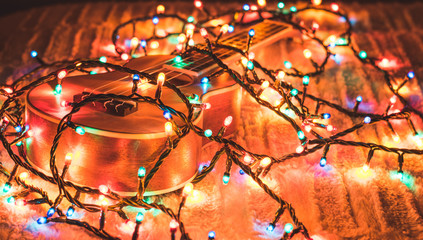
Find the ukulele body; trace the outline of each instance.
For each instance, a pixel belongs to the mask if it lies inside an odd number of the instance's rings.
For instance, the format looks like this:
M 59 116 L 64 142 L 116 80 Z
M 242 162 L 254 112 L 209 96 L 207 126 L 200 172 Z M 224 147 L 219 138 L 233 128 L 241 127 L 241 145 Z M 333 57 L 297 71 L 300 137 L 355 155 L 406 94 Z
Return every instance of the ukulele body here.
M 125 116 L 115 116 L 102 111 L 93 110 L 93 106 L 85 106 L 71 118 L 76 125 L 84 127 L 87 133 L 80 135 L 71 129 L 66 130 L 60 140 L 56 155 L 56 162 L 59 169 L 63 167 L 66 154 L 70 152 L 74 155 L 66 179 L 78 184 L 94 187 L 105 185 L 112 190 L 124 195 L 132 195 L 136 192 L 138 181 L 137 174 L 139 167 L 144 166 L 148 173 L 153 167 L 166 146 L 167 137 L 164 130 L 165 121 L 162 110 L 148 103 L 138 103 L 138 110 Z M 70 111 L 71 107 L 60 107 L 60 101 L 72 101 L 75 96 L 83 92 L 106 93 L 129 95 L 132 87 L 132 78 L 129 74 L 116 71 L 102 74 L 66 77 L 62 83 L 62 95 L 53 95 L 54 86 L 50 84 L 43 84 L 31 90 L 27 95 L 26 121 L 34 133 L 32 142 L 26 145 L 28 158 L 40 170 L 50 175 L 50 152 L 60 119 Z M 131 60 L 125 66 L 141 71 L 146 69 L 151 73 L 165 72 L 167 79 L 174 84 L 186 95 L 197 94 L 203 103 L 211 103 L 211 109 L 196 111 L 194 124 L 205 129 L 211 129 L 215 135 L 223 125 L 224 119 L 228 116 L 233 116 L 233 121 L 224 135 L 232 134 L 239 122 L 241 96 L 240 87 L 226 74 L 211 78 L 208 84 L 201 83 L 202 76 L 194 77 L 170 70 L 163 69 L 161 62 L 174 58 L 174 56 L 149 56 Z M 149 184 L 145 196 L 161 194 L 173 191 L 182 187 L 194 178 L 198 170 L 198 160 L 200 160 L 202 146 L 209 140 L 199 137 L 191 130 L 171 152 Z M 163 86 L 162 99 L 163 103 L 177 110 L 187 114 L 186 106 L 173 91 Z M 138 94 L 154 97 L 156 86 L 146 83 L 139 89 Z M 177 124 L 183 123 L 174 118 Z
M 111 189 L 123 195 L 134 195 L 138 183 L 137 172 L 140 166 L 145 167 L 148 173 L 153 167 L 166 146 L 167 137 L 164 128 L 165 121 L 163 111 L 152 105 L 145 103 L 137 103 L 138 110 L 126 116 L 115 116 L 99 110 L 104 103 L 98 103 L 94 106 L 85 106 L 78 112 L 72 116 L 72 122 L 85 128 L 85 135 L 79 135 L 70 129 L 64 132 L 57 149 L 56 162 L 59 169 L 63 167 L 66 154 L 73 153 L 74 158 L 65 179 L 75 183 L 95 187 L 106 185 Z M 226 137 L 236 130 L 240 120 L 241 89 L 227 73 L 210 78 L 209 84 L 200 83 L 203 76 L 209 76 L 216 68 L 213 59 L 199 53 L 183 59 L 183 63 L 172 60 L 176 56 L 149 56 L 131 60 L 125 66 L 155 75 L 161 72 L 165 73 L 166 79 L 175 85 L 186 95 L 198 94 L 202 103 L 211 103 L 211 108 L 196 112 L 194 119 L 194 124 L 205 129 L 211 129 L 214 136 L 223 125 L 224 119 L 228 116 L 233 116 L 233 121 L 225 133 Z M 34 134 L 32 143 L 25 144 L 29 160 L 42 171 L 50 174 L 50 152 L 59 121 L 72 109 L 60 107 L 60 102 L 64 100 L 72 102 L 75 96 L 84 92 L 93 93 L 112 93 L 120 95 L 130 95 L 132 87 L 132 78 L 129 74 L 115 71 L 103 74 L 76 76 L 70 76 L 63 79 L 61 95 L 53 95 L 54 83 L 37 86 L 27 94 L 27 122 Z M 191 130 L 171 152 L 150 182 L 146 190 L 145 196 L 167 193 L 180 188 L 196 176 L 202 147 L 209 140 L 199 137 Z M 273 43 L 290 33 L 288 24 L 266 20 L 255 25 L 255 35 L 251 43 L 250 51 Z M 161 99 L 165 105 L 187 114 L 186 106 L 174 92 L 164 87 Z M 223 44 L 243 48 L 247 45 L 248 28 L 219 41 Z M 227 63 L 238 61 L 241 56 L 236 52 L 222 48 L 212 50 Z M 147 84 L 139 88 L 139 94 L 155 98 L 156 85 Z M 230 65 L 232 69 L 239 71 L 240 66 Z M 175 118 L 176 124 L 184 124 Z

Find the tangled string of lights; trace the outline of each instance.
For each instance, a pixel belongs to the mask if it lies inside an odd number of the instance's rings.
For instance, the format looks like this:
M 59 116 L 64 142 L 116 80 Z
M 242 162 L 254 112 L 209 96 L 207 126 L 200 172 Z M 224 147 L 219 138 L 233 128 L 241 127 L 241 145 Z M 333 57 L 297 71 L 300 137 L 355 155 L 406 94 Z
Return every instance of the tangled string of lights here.
M 258 6 L 245 4 L 242 10 L 232 10 L 217 16 L 211 15 L 204 7 L 202 1 L 194 0 L 195 6 L 204 13 L 205 18 L 197 23 L 193 17 L 184 18 L 177 15 L 165 15 L 163 5 L 157 6 L 157 15 L 133 19 L 117 27 L 113 33 L 112 40 L 119 57 L 108 57 L 118 62 L 147 53 L 148 47 L 153 49 L 159 46 L 157 40 L 177 35 L 179 42 L 174 53 L 177 60 L 196 52 L 211 57 L 218 66 L 221 73 L 226 72 L 259 104 L 269 109 L 287 121 L 297 134 L 300 142 L 296 152 L 277 157 L 254 153 L 232 140 L 222 136 L 226 129 L 231 123 L 231 117 L 226 118 L 224 123 L 218 134 L 214 134 L 208 129 L 203 129 L 193 123 L 195 104 L 191 103 L 189 98 L 173 84 L 164 80 L 165 76 L 159 73 L 158 79 L 147 73 L 128 68 L 118 64 L 108 63 L 106 56 L 99 59 L 81 59 L 48 63 L 44 62 L 34 50 L 30 53 L 41 65 L 18 79 L 11 85 L 1 87 L 0 92 L 6 99 L 0 109 L 1 121 L 1 141 L 15 164 L 10 172 L 0 164 L 0 170 L 8 178 L 3 188 L 3 192 L 9 192 L 14 184 L 23 188 L 20 192 L 8 197 L 7 202 L 19 205 L 30 204 L 48 204 L 50 208 L 45 217 L 38 218 L 37 223 L 44 224 L 49 222 L 64 223 L 82 227 L 104 239 L 118 239 L 105 231 L 105 218 L 108 211 L 117 213 L 124 221 L 131 221 L 123 209 L 127 206 L 148 209 L 159 209 L 171 218 L 170 224 L 171 238 L 175 239 L 178 228 L 182 239 L 190 239 L 181 218 L 181 211 L 188 196 L 192 193 L 194 184 L 199 182 L 212 171 L 219 159 L 225 154 L 227 158 L 223 184 L 229 183 L 231 168 L 233 163 L 240 167 L 243 172 L 248 175 L 272 198 L 280 205 L 267 229 L 272 232 L 285 211 L 290 215 L 292 222 L 284 224 L 284 233 L 281 239 L 289 239 L 300 232 L 306 239 L 311 239 L 308 230 L 297 217 L 294 208 L 266 185 L 262 180 L 275 164 L 281 163 L 288 159 L 305 156 L 322 149 L 323 153 L 319 163 L 323 168 L 327 162 L 326 156 L 331 145 L 343 145 L 368 148 L 369 152 L 363 167 L 363 171 L 368 171 L 372 157 L 376 150 L 398 154 L 398 177 L 402 178 L 403 170 L 404 154 L 423 154 L 423 150 L 390 147 L 380 144 L 342 140 L 341 138 L 367 125 L 386 122 L 396 141 L 399 137 L 389 121 L 396 119 L 402 119 L 408 123 L 419 147 L 423 145 L 411 119 L 412 114 L 423 120 L 423 114 L 411 106 L 404 97 L 399 94 L 399 89 L 414 77 L 414 72 L 409 72 L 402 83 L 397 85 L 392 74 L 380 67 L 378 59 L 368 57 L 366 51 L 360 51 L 351 44 L 352 25 L 345 12 L 336 4 L 321 6 L 319 0 L 313 0 L 311 4 L 298 10 L 294 5 L 288 9 L 283 2 L 278 3 L 276 9 L 268 9 L 264 0 L 258 0 Z M 84 106 L 92 102 L 111 99 L 149 103 L 165 110 L 165 117 L 168 121 L 165 126 L 169 141 L 150 173 L 141 165 L 138 174 L 139 181 L 137 195 L 130 197 L 123 197 L 104 186 L 97 188 L 77 185 L 64 179 L 72 160 L 72 155 L 66 155 L 64 168 L 60 172 L 56 165 L 56 150 L 63 132 L 72 129 L 83 135 L 85 130 L 71 121 L 72 115 L 78 112 Z M 31 129 L 25 126 L 24 117 L 24 105 L 19 98 L 29 90 L 44 83 L 58 81 L 56 92 L 60 93 L 62 79 L 72 72 L 79 72 L 92 75 L 95 68 L 103 68 L 108 71 L 118 71 L 125 72 L 133 76 L 133 86 L 131 95 L 93 94 L 79 102 L 63 103 L 72 110 L 60 120 L 50 154 L 51 177 L 37 170 L 26 157 L 24 148 L 25 140 L 31 137 Z M 307 89 L 311 78 L 323 73 L 330 57 L 334 55 L 330 50 L 337 47 L 349 48 L 362 63 L 369 65 L 383 74 L 386 83 L 393 95 L 384 113 L 364 113 L 357 111 L 363 98 L 358 96 L 354 107 L 350 109 L 307 93 Z M 234 27 L 247 24 L 242 21 L 246 14 L 258 12 L 257 22 L 269 19 L 289 24 L 304 36 L 320 45 L 327 52 L 321 64 L 313 61 L 311 50 L 303 49 L 304 57 L 308 59 L 314 68 L 313 72 L 303 72 L 286 60 L 283 69 L 267 69 L 255 60 L 249 49 L 255 34 L 253 29 L 248 32 L 248 42 L 244 49 L 223 44 L 219 41 L 222 35 L 233 31 Z M 182 191 L 182 198 L 177 212 L 161 204 L 148 202 L 142 196 L 151 179 L 171 152 L 190 131 L 222 145 L 212 159 Z M 311 10 L 325 12 L 345 19 L 346 31 L 337 36 L 333 35 L 326 39 L 321 39 L 316 36 L 319 26 L 315 21 L 309 29 L 297 17 L 299 13 Z M 135 23 L 152 20 L 155 27 L 160 18 L 174 18 L 183 24 L 181 32 L 167 33 L 161 36 L 156 35 L 156 26 L 152 37 L 141 40 L 136 37 Z M 322 136 L 313 128 L 323 128 L 329 132 L 333 131 L 333 126 L 321 123 L 317 120 L 331 118 L 330 113 L 319 113 L 319 108 L 323 105 L 360 121 L 347 129 L 327 137 Z M 54 200 L 42 189 L 25 182 L 26 172 L 16 176 L 19 166 L 44 180 L 57 185 L 60 194 Z M 240 61 L 244 68 L 243 74 L 238 74 L 213 53 L 214 48 L 225 48 L 237 52 L 243 56 Z M 162 86 L 171 89 L 178 95 L 187 108 L 188 114 L 178 111 L 166 105 L 160 100 Z M 92 212 L 100 212 L 100 221 L 98 228 L 86 222 L 70 218 L 77 208 Z M 155 98 L 141 95 L 138 91 L 140 79 L 157 86 Z M 120 28 L 133 24 L 133 36 L 127 46 L 118 43 Z M 232 22 L 204 28 L 203 24 L 224 15 L 234 16 Z M 90 204 L 81 202 L 80 197 L 81 193 L 99 195 L 100 204 Z M 279 102 L 271 103 L 262 92 L 267 89 L 271 89 L 281 95 Z M 296 89 L 288 82 L 284 80 L 285 76 L 301 78 L 303 84 L 302 89 Z M 140 211 L 135 218 L 133 239 L 137 239 L 140 226 L 143 220 L 143 215 Z M 195 45 L 192 37 L 198 31 L 206 43 Z M 60 207 L 63 197 L 72 204 L 65 213 Z M 57 69 L 37 79 L 34 78 L 42 69 Z M 392 108 L 397 100 L 404 106 L 402 110 L 391 112 Z M 316 104 L 313 114 L 305 103 L 306 98 Z M 39 194 L 40 198 L 28 200 L 24 199 L 30 192 Z M 185 124 L 176 125 L 172 118 L 179 118 Z M 207 238 L 215 240 L 215 234 L 212 230 Z M 73 196 L 68 189 L 77 190 Z M 17 154 L 11 146 L 17 146 Z M 220 28 L 217 34 L 212 30 Z M 258 75 L 265 75 L 267 80 Z M 305 132 L 310 133 L 308 138 Z

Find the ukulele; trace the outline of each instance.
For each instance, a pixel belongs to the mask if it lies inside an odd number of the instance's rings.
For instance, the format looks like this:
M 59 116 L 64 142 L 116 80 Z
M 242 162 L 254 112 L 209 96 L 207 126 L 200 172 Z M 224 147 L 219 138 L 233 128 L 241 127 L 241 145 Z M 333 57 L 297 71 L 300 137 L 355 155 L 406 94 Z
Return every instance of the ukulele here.
M 66 153 L 73 153 L 74 158 L 65 179 L 75 183 L 95 187 L 105 185 L 122 195 L 133 195 L 137 189 L 137 171 L 142 165 L 148 171 L 152 169 L 159 156 L 166 146 L 167 138 L 164 126 L 166 120 L 163 116 L 163 111 L 148 103 L 131 104 L 110 101 L 106 103 L 95 103 L 90 106 L 85 106 L 72 117 L 72 122 L 84 128 L 86 132 L 83 136 L 73 131 L 65 131 L 59 143 L 56 154 L 58 168 L 63 166 Z M 210 109 L 198 110 L 193 123 L 204 129 L 211 129 L 215 135 L 222 126 L 226 116 L 233 116 L 233 122 L 227 129 L 225 135 L 233 134 L 240 120 L 241 88 L 226 73 L 209 78 L 209 83 L 204 83 L 203 77 L 210 76 L 218 68 L 210 56 L 195 53 L 187 57 L 176 60 L 174 55 L 163 55 L 147 56 L 133 59 L 126 63 L 126 67 L 154 75 L 164 73 L 168 81 L 175 85 L 186 95 L 196 94 L 199 102 L 212 104 Z M 49 173 L 49 159 L 51 147 L 59 121 L 72 109 L 59 104 L 64 100 L 71 102 L 79 101 L 86 93 L 130 95 L 133 83 L 131 74 L 116 71 L 92 75 L 68 76 L 62 81 L 62 91 L 60 95 L 53 94 L 54 88 L 51 84 L 45 83 L 29 91 L 26 97 L 27 104 L 26 119 L 34 134 L 32 143 L 26 144 L 28 158 L 41 172 Z M 151 180 L 144 196 L 161 194 L 177 190 L 193 179 L 196 175 L 203 145 L 207 142 L 192 131 L 184 137 L 165 160 L 159 170 Z M 253 26 L 255 33 L 250 49 L 254 50 L 277 41 L 286 33 L 289 27 L 281 23 L 266 20 Z M 174 92 L 164 87 L 162 91 L 161 99 L 165 105 L 187 114 L 186 106 Z M 248 39 L 248 28 L 219 41 L 220 43 L 245 49 Z M 228 65 L 241 57 L 234 51 L 215 47 L 214 53 Z M 156 85 L 145 83 L 138 88 L 138 94 L 155 97 Z M 182 123 L 175 119 L 176 125 Z

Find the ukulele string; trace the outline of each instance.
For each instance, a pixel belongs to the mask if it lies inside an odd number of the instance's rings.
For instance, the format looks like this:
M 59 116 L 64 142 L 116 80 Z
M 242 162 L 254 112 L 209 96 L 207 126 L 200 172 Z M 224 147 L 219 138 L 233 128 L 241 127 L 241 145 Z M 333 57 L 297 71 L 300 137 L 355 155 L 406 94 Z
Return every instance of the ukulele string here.
M 96 88 L 91 91 L 91 95 L 95 90 L 98 90 L 108 86 L 108 85 L 124 80 L 128 78 L 128 76 L 127 76 L 120 78 L 104 85 L 102 85 Z M 162 66 L 167 63 L 173 60 L 167 60 L 163 62 L 147 68 L 141 70 L 139 71 L 144 71 L 155 68 L 159 66 Z M 235 35 L 232 36 L 226 39 L 222 39 L 222 41 L 231 41 L 237 39 L 239 35 L 246 31 L 244 30 Z M 214 61 L 213 60 L 212 58 L 211 60 L 207 61 L 200 65 L 195 66 L 198 67 L 199 67 L 203 65 Z M 183 59 L 183 60 L 187 61 L 196 56 L 196 54 L 193 55 L 188 57 L 189 58 Z M 181 73 L 167 80 L 170 80 L 182 75 L 184 73 Z M 115 88 L 109 90 L 104 92 L 104 93 L 108 93 L 119 87 L 115 87 Z M 150 73 L 151 74 L 153 74 L 159 71 L 164 68 L 162 68 Z M 217 53 L 222 50 L 226 50 L 224 49 L 219 49 L 215 52 Z M 171 73 L 177 71 L 175 70 L 172 71 L 167 73 Z M 195 68 L 196 67 L 189 69 L 186 70 L 191 70 Z M 120 94 L 127 92 L 128 91 L 125 91 Z
M 194 68 L 188 69 L 186 70 L 191 70 L 195 68 L 198 67 L 200 67 L 211 62 L 214 62 L 214 60 L 212 59 L 201 64 L 194 67 Z M 169 81 L 184 74 L 185 73 L 180 73 L 168 79 L 167 81 Z M 120 95 L 124 94 L 130 91 L 131 90 L 126 90 L 124 91 L 118 94 Z M 215 52 L 218 53 L 219 51 L 223 51 L 226 49 L 220 48 L 222 49 L 219 49 Z M 177 70 L 172 70 L 172 71 L 165 73 L 167 74 L 171 73 L 176 71 Z M 107 93 L 117 88 L 119 87 L 117 87 L 105 92 Z M 163 68 L 158 70 L 154 72 L 151 73 L 155 73 L 163 69 Z M 146 89 L 148 89 L 152 87 L 154 85 L 150 85 L 152 86 Z

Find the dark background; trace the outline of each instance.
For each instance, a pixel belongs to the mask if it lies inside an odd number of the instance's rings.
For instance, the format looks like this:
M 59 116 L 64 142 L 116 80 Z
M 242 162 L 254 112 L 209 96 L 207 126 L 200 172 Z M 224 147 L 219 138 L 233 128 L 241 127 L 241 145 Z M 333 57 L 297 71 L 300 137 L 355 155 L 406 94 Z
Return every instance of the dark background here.
M 28 9 L 34 7 L 49 5 L 56 4 L 66 3 L 89 2 L 140 2 L 144 0 L 127 0 L 125 1 L 111 0 L 61 0 L 4 0 L 2 1 L 7 1 L 6 3 L 2 3 L 0 9 L 0 16 L 15 12 L 16 11 Z M 347 3 L 356 2 L 361 2 L 365 3 L 376 2 L 416 2 L 420 0 L 355 0 L 353 1 L 349 0 L 345 0 L 327 1 L 323 0 L 323 2 L 349 2 Z M 211 1 L 203 0 L 203 2 L 226 2 L 230 1 L 233 2 L 252 3 L 256 3 L 256 1 L 229 0 L 215 0 Z M 285 0 L 284 3 L 293 2 L 298 2 L 296 1 Z M 165 1 L 155 1 L 158 2 L 174 2 L 171 0 Z M 278 1 L 267 0 L 268 3 L 275 2 L 280 2 Z M 194 1 L 192 0 L 181 0 L 184 1 Z

